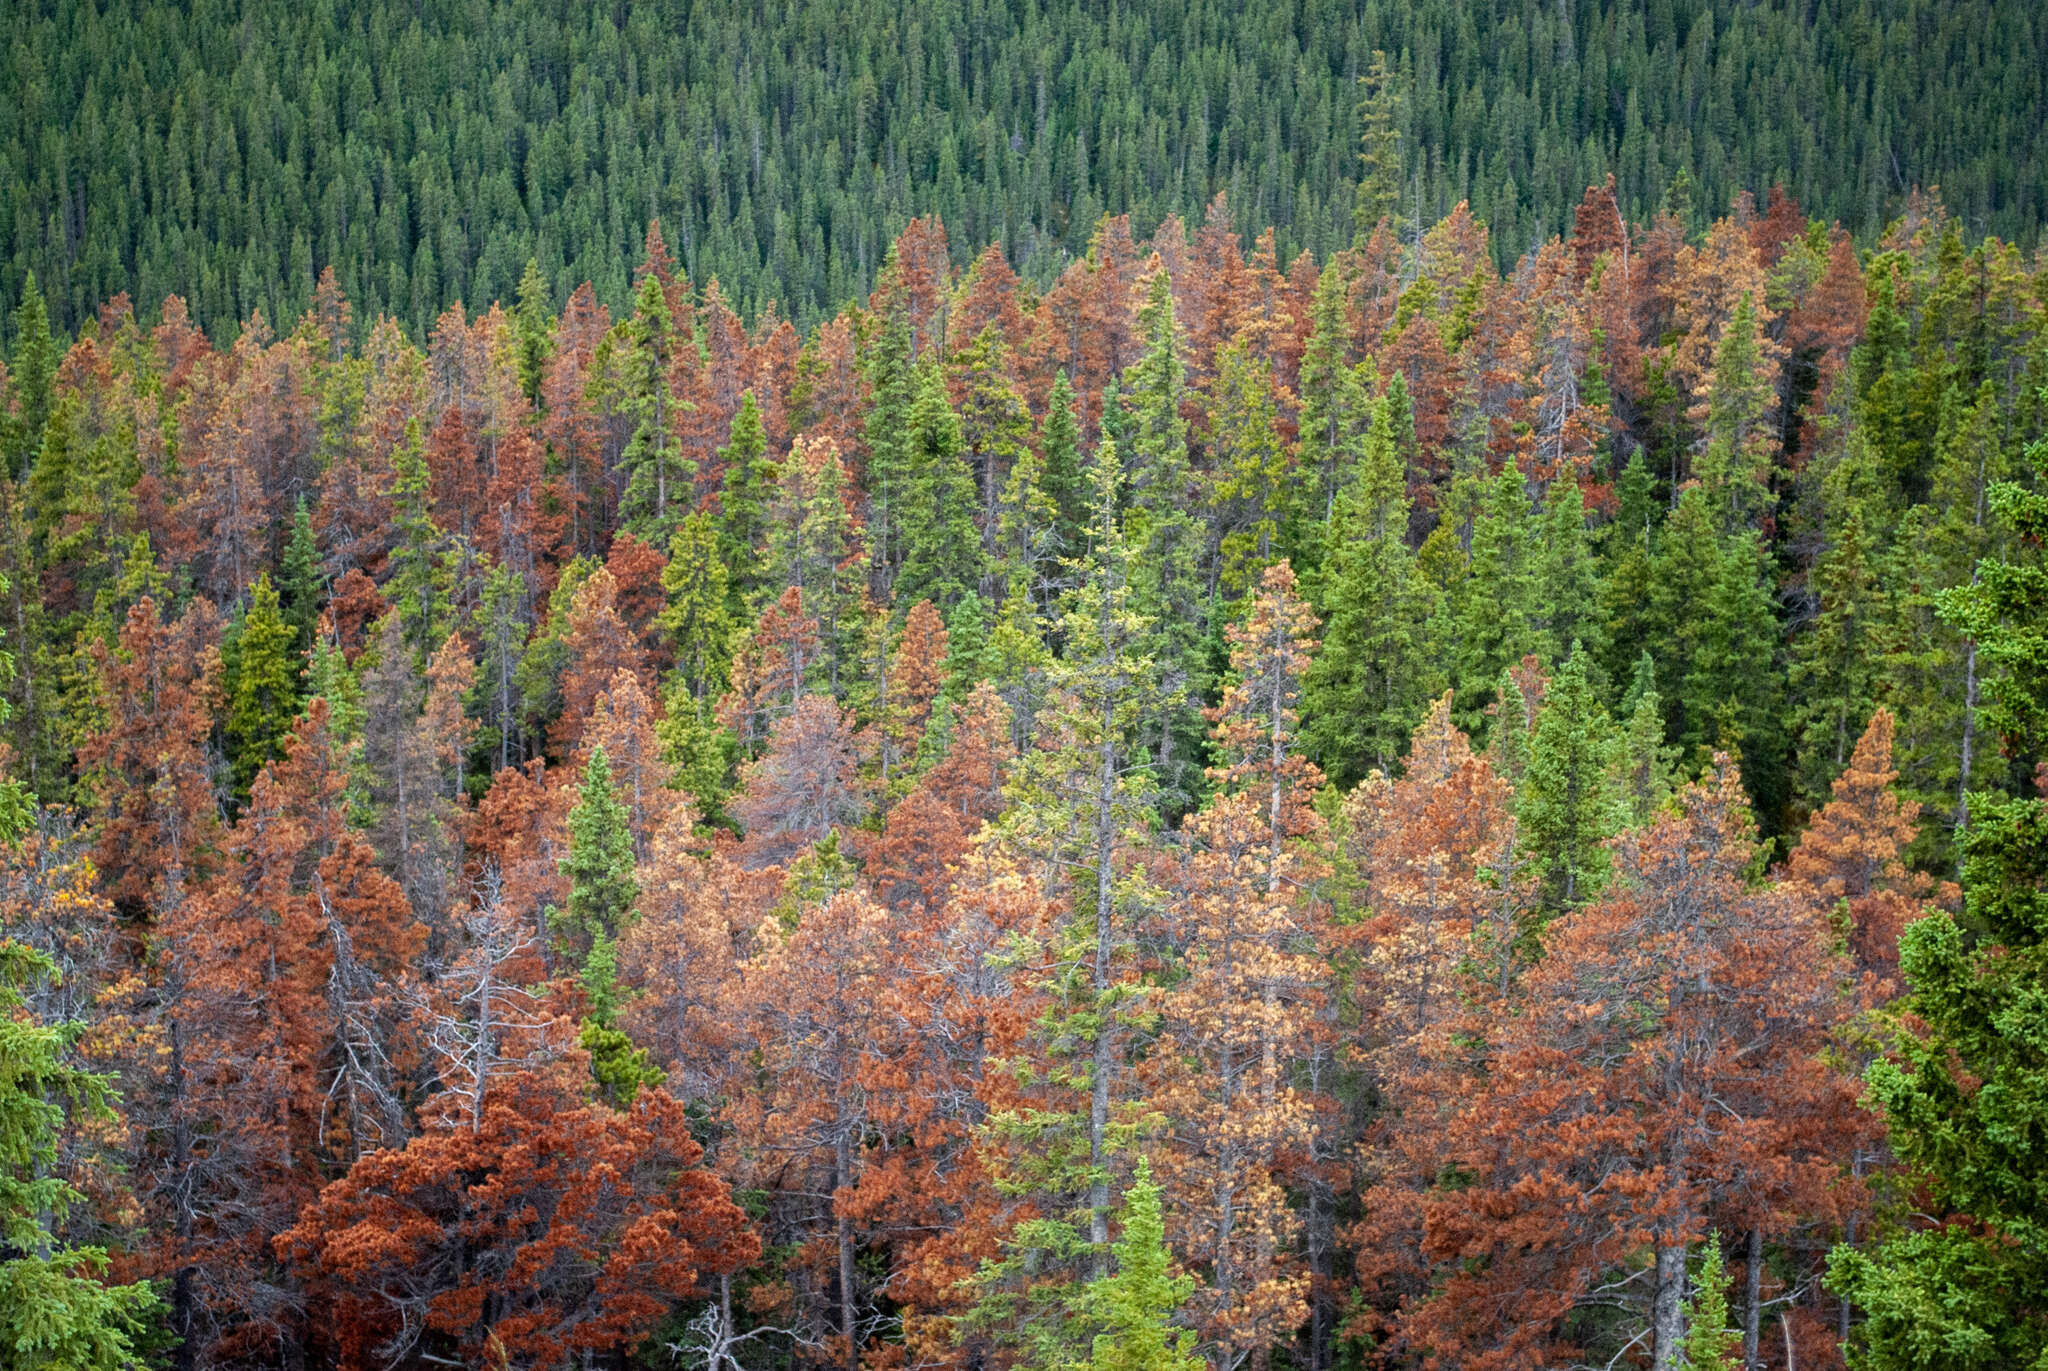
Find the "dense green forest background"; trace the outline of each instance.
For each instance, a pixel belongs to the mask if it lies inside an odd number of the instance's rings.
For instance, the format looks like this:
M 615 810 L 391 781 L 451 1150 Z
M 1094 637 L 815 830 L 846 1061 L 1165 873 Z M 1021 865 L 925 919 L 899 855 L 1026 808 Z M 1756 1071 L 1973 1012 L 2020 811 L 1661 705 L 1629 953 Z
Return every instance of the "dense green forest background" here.
M 1503 265 L 1563 231 L 1584 188 L 1614 173 L 1624 214 L 1638 222 L 1670 198 L 1696 230 L 1745 190 L 1782 183 L 1808 211 L 1869 239 L 1913 186 L 1933 186 L 1968 229 L 2031 247 L 2048 207 L 2048 140 L 2043 117 L 2048 8 L 2023 0 L 1581 0 L 1115 4 L 1092 0 L 945 0 L 907 5 L 668 3 L 221 0 L 134 4 L 28 0 L 11 5 L 0 72 L 0 298 L 14 300 L 32 269 L 66 330 L 122 289 L 148 308 L 175 291 L 207 329 L 232 334 L 253 310 L 296 319 L 330 263 L 364 323 L 389 312 L 422 337 L 443 307 L 512 297 L 527 258 L 538 258 L 560 304 L 578 281 L 621 310 L 646 222 L 659 217 L 691 279 L 715 279 L 749 319 L 772 302 L 804 326 L 868 290 L 888 244 L 912 215 L 937 212 L 959 245 L 998 242 L 1035 285 L 1082 251 L 1102 212 L 1130 212 L 1141 237 L 1171 212 L 1191 219 L 1221 189 L 1243 233 L 1274 227 L 1282 260 L 1349 244 L 1359 131 L 1354 85 L 1376 49 L 1388 52 L 1403 90 L 1404 216 L 1426 225 L 1467 199 Z

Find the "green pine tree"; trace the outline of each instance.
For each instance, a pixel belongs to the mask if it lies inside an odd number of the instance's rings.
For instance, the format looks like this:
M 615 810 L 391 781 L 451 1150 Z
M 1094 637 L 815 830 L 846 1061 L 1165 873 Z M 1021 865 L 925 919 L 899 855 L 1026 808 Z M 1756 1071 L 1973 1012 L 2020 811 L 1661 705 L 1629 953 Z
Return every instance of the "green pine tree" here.
M 55 374 L 61 351 L 51 333 L 47 307 L 32 270 L 26 276 L 14 318 L 14 350 L 6 380 L 17 410 L 0 432 L 6 441 L 7 471 L 17 480 L 26 472 L 42 450 L 45 427 L 51 412 Z
M 1831 1255 L 1828 1280 L 1864 1317 L 1851 1339 L 1851 1365 L 1862 1371 L 1951 1371 L 2048 1366 L 2048 1170 L 2041 1155 L 2048 1120 L 2048 997 L 2048 801 L 1973 794 L 1964 846 L 1965 919 L 1936 910 L 1909 926 L 1901 940 L 1901 966 L 1911 989 L 1894 1021 L 1891 1049 L 1866 1070 L 1868 1098 L 1884 1115 L 1891 1149 L 1906 1169 L 1897 1211 L 1868 1247 L 1840 1244 Z
M 226 636 L 222 650 L 226 703 L 224 730 L 236 794 L 245 799 L 261 766 L 282 757 L 300 707 L 300 679 L 304 660 L 297 649 L 295 628 L 285 618 L 268 573 L 262 573 L 251 587 L 249 604 Z
M 1087 1309 L 1104 1330 L 1095 1335 L 1085 1367 L 1090 1371 L 1201 1371 L 1205 1361 L 1194 1352 L 1195 1333 L 1173 1327 L 1173 1318 L 1196 1285 L 1192 1276 L 1171 1274 L 1172 1257 L 1166 1242 L 1159 1187 L 1152 1179 L 1148 1161 L 1141 1157 L 1122 1199 L 1122 1236 L 1115 1245 L 1115 1271 L 1088 1284 L 1085 1297 Z
M 563 951 L 581 966 L 600 939 L 613 940 L 627 923 L 637 895 L 634 844 L 627 807 L 613 786 L 610 765 L 602 747 L 596 747 L 587 763 L 577 802 L 568 816 L 570 850 L 559 866 L 571 884 L 565 908 L 550 907 L 549 920 Z
M 1675 1371 L 1734 1371 L 1741 1366 L 1740 1347 L 1741 1335 L 1729 1326 L 1727 1291 L 1728 1280 L 1718 1239 L 1710 1234 L 1689 1298 L 1685 1301 L 1683 1316 L 1687 1332 L 1679 1350 L 1679 1359 Z
M 724 466 L 718 516 L 718 558 L 727 569 L 731 610 L 737 615 L 763 590 L 759 552 L 766 532 L 767 512 L 780 471 L 768 454 L 764 422 L 752 389 L 744 392 L 731 424 L 728 441 L 719 454 Z
M 666 542 L 676 520 L 693 504 L 695 467 L 678 438 L 677 420 L 688 404 L 673 393 L 671 375 L 680 341 L 659 277 L 651 272 L 644 276 L 636 293 L 634 316 L 624 324 L 619 406 L 637 424 L 619 461 L 627 479 L 620 506 L 622 525 L 644 541 L 660 546 Z
M 113 1118 L 111 1078 L 84 1071 L 67 1060 L 83 1024 L 41 1025 L 23 1013 L 24 991 L 35 982 L 59 974 L 49 958 L 20 942 L 0 940 L 0 1362 L 23 1371 L 128 1371 L 141 1363 L 137 1346 L 160 1302 L 149 1284 L 109 1285 L 102 1281 L 109 1259 L 102 1248 L 60 1246 L 53 1230 L 83 1197 L 57 1173 L 59 1135 L 70 1117 Z
M 973 475 L 966 460 L 960 419 L 950 402 L 941 369 L 929 358 L 915 368 L 916 395 L 910 409 L 904 496 L 895 514 L 901 559 L 894 585 L 894 600 L 900 616 L 921 599 L 930 599 L 943 613 L 982 582 L 982 542 L 975 523 L 977 497 Z
M 1550 683 L 1529 748 L 1529 762 L 1516 798 L 1524 846 L 1540 873 L 1542 899 L 1548 912 L 1555 915 L 1596 895 L 1608 869 L 1605 841 L 1615 830 L 1620 813 L 1614 775 L 1617 738 L 1611 721 L 1588 677 L 1588 656 L 1576 642 L 1569 657 Z
M 1326 541 L 1329 552 L 1315 597 L 1324 622 L 1322 647 L 1304 680 L 1303 733 L 1305 747 L 1338 786 L 1350 786 L 1372 769 L 1391 770 L 1440 679 L 1429 634 L 1434 597 L 1406 543 L 1409 512 L 1405 475 L 1398 458 L 1389 397 L 1377 400 L 1361 458 L 1339 498 Z

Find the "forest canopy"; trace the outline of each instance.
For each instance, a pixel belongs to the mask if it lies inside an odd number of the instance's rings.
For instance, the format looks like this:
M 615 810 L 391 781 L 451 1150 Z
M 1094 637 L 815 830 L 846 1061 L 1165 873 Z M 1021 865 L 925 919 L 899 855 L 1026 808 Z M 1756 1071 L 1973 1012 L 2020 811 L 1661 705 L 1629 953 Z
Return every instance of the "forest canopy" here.
M 2038 247 L 2041 17 L 2012 6 L 1699 6 L 1005 9 L 276 5 L 17 6 L 0 120 L 0 281 L 10 293 L 0 378 L 0 1363 L 55 1371 L 489 1368 L 744 1371 L 1505 1371 L 1521 1367 L 2029 1369 L 2048 1359 L 2048 561 L 2048 257 Z

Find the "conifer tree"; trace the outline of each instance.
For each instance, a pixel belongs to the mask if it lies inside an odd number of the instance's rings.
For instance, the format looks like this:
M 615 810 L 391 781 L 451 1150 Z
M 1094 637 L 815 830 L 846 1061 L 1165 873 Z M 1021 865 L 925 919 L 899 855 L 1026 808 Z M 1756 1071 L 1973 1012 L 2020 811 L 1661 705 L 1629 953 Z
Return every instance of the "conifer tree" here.
M 1550 683 L 1529 749 L 1529 762 L 1517 793 L 1517 813 L 1521 822 L 1525 847 L 1540 872 L 1542 899 L 1551 914 L 1579 904 L 1598 892 L 1607 867 L 1604 840 L 1614 832 L 1618 816 L 1613 776 L 1616 739 L 1611 721 L 1588 679 L 1588 656 L 1576 642 L 1569 656 Z
M 1352 211 L 1353 247 L 1362 248 L 1382 221 L 1393 218 L 1396 231 L 1400 226 L 1397 212 L 1405 185 L 1401 126 L 1403 116 L 1401 92 L 1395 74 L 1390 72 L 1386 52 L 1374 49 L 1366 72 L 1359 77 L 1358 121 L 1361 130 L 1360 171 Z
M 620 509 L 624 526 L 655 547 L 665 544 L 675 521 L 692 502 L 695 468 L 677 434 L 680 415 L 687 404 L 674 393 L 671 376 L 679 348 L 691 345 L 679 336 L 658 272 L 644 275 L 635 294 L 635 314 L 625 325 L 620 370 L 619 408 L 636 424 L 620 460 L 627 479 Z
M 1327 555 L 1320 535 L 1334 517 L 1337 500 L 1363 450 L 1363 440 L 1372 411 L 1369 393 L 1358 371 L 1348 361 L 1350 326 L 1347 314 L 1347 283 L 1340 263 L 1334 259 L 1323 267 L 1314 291 L 1310 329 L 1299 364 L 1299 449 L 1297 459 L 1302 475 L 1301 497 L 1292 514 L 1288 549 L 1302 571 L 1311 577 Z
M 1965 922 L 1937 911 L 1908 926 L 1900 945 L 1900 966 L 1912 989 L 1885 1054 L 1866 1073 L 1868 1095 L 1886 1119 L 1889 1141 L 1920 1198 L 1901 1208 L 1871 1246 L 1838 1245 L 1830 1260 L 1830 1281 L 1864 1316 L 1851 1338 L 1856 1364 L 1874 1371 L 1960 1371 L 1964 1368 L 2037 1365 L 2048 1352 L 2048 1208 L 2039 1156 L 2048 1073 L 2037 1045 L 2048 1027 L 2040 990 L 2048 963 L 2048 801 L 1974 794 L 1964 842 Z
M 111 1079 L 82 1069 L 70 1059 L 83 1024 L 41 1024 L 23 1013 L 24 992 L 35 982 L 58 974 L 48 957 L 19 942 L 0 939 L 0 1358 L 24 1371 L 126 1371 L 137 1363 L 147 1323 L 160 1304 L 149 1284 L 110 1285 L 101 1280 L 109 1261 L 104 1249 L 61 1245 L 54 1230 L 84 1198 L 56 1169 L 60 1134 L 67 1125 L 80 1118 L 114 1120 Z
M 1089 495 L 1082 462 L 1079 423 L 1075 412 L 1076 398 L 1064 368 L 1057 372 L 1049 393 L 1045 417 L 1040 429 L 1039 444 L 1044 464 L 1043 488 L 1057 511 L 1058 546 L 1069 556 L 1078 556 L 1089 523 L 1088 504 Z
M 268 574 L 262 572 L 252 586 L 249 605 L 223 638 L 222 657 L 226 699 L 224 731 L 232 763 L 236 793 L 244 799 L 261 766 L 282 756 L 300 706 L 300 676 L 304 661 L 296 644 L 296 629 L 286 621 Z
M 1152 1179 L 1148 1162 L 1141 1157 L 1123 1197 L 1121 1237 L 1115 1246 L 1116 1270 L 1089 1283 L 1085 1304 L 1104 1330 L 1095 1335 L 1085 1366 L 1091 1371 L 1197 1371 L 1206 1364 L 1193 1350 L 1194 1333 L 1173 1329 L 1171 1319 L 1193 1288 L 1192 1278 L 1171 1275 L 1171 1256 L 1166 1243 L 1159 1188 Z
M 392 450 L 392 519 L 396 538 L 389 559 L 391 573 L 383 593 L 398 615 L 406 646 L 420 663 L 445 637 L 452 618 L 451 579 L 445 536 L 434 520 L 431 507 L 431 476 L 427 463 L 418 418 L 407 421 L 403 440 Z
M 1686 1333 L 1678 1358 L 1676 1371 L 1734 1371 L 1740 1364 L 1740 1335 L 1728 1325 L 1727 1278 L 1718 1237 L 1710 1234 L 1693 1285 L 1693 1292 L 1684 1305 Z
M 314 645 L 320 609 L 325 597 L 319 554 L 306 503 L 302 496 L 296 503 L 290 536 L 281 558 L 278 592 L 281 610 L 294 635 L 293 646 L 298 654 L 310 653 Z
M 569 814 L 569 854 L 560 860 L 561 871 L 570 883 L 565 907 L 550 912 L 550 925 L 557 933 L 563 952 L 581 964 L 600 943 L 614 943 L 625 926 L 637 894 L 633 840 L 628 811 L 613 786 L 610 766 L 602 746 L 594 748 L 585 767 L 577 802 Z
M 919 396 L 918 378 L 912 352 L 909 322 L 900 309 L 892 312 L 862 355 L 869 388 L 869 404 L 862 433 L 865 452 L 864 485 L 871 506 L 868 522 L 870 549 L 875 561 L 878 594 L 888 591 L 903 555 L 898 523 L 913 474 L 911 412 Z
M 61 352 L 51 334 L 47 307 L 32 270 L 25 277 L 21 298 L 14 315 L 14 352 L 6 380 L 17 409 L 0 432 L 6 437 L 8 472 L 17 480 L 26 474 L 40 453 L 52 405 L 52 388 Z
M 1306 677 L 1303 732 L 1309 753 L 1338 786 L 1350 786 L 1372 769 L 1390 769 L 1433 691 L 1436 679 L 1428 637 L 1431 600 L 1406 541 L 1409 513 L 1404 472 L 1399 465 L 1389 401 L 1384 394 L 1376 405 L 1362 456 L 1332 515 L 1318 603 L 1326 620 L 1322 650 Z
M 549 305 L 550 287 L 537 259 L 529 257 L 518 285 L 512 323 L 515 367 L 521 389 L 529 403 L 537 409 L 542 405 L 542 383 L 554 349 L 554 322 Z
M 1979 560 L 1971 585 L 1944 592 L 1938 600 L 1940 614 L 1970 636 L 1985 664 L 1984 722 L 2004 739 L 2007 761 L 2020 785 L 2038 787 L 2036 767 L 2048 757 L 2048 569 L 2036 550 L 2048 542 L 2048 493 L 2010 481 L 1993 483 L 1986 494 L 1990 511 L 2019 537 L 2030 551 L 2011 557 Z M 2039 480 L 2048 480 L 2048 436 L 2031 443 L 2027 455 Z
M 1460 595 L 1457 617 L 1458 675 L 1455 683 L 1460 725 L 1475 733 L 1482 727 L 1498 674 L 1543 646 L 1535 628 L 1539 565 L 1538 527 L 1523 474 L 1509 461 L 1486 485 L 1471 536 L 1470 570 Z
M 744 392 L 732 422 L 728 442 L 719 454 L 723 467 L 717 526 L 717 558 L 727 570 L 732 609 L 738 613 L 762 588 L 759 553 L 767 525 L 767 510 L 780 471 L 768 456 L 764 423 L 753 389 Z
M 949 401 L 942 372 L 935 361 L 927 359 L 916 365 L 915 396 L 910 409 L 903 498 L 893 517 L 901 557 L 893 588 L 900 613 L 924 598 L 946 610 L 981 583 L 981 540 L 973 519 L 977 503 L 973 475 L 966 461 L 960 419 Z

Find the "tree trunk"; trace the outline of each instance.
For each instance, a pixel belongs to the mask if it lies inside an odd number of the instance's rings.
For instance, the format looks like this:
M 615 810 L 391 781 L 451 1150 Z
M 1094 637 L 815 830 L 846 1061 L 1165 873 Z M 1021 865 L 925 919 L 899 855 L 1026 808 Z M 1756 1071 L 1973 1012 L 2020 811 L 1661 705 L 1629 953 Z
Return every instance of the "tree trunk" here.
M 860 1362 L 856 1323 L 855 1256 L 851 1218 L 835 1192 L 834 1201 L 842 1326 L 845 1343 L 845 1371 L 858 1371 Z M 851 1185 L 850 1140 L 846 1129 L 842 1127 L 835 1142 L 835 1191 L 842 1191 Z
M 1744 1336 L 1743 1350 L 1745 1371 L 1757 1371 L 1761 1364 L 1760 1359 L 1761 1284 L 1763 1263 L 1763 1236 L 1760 1228 L 1753 1227 L 1748 1234 Z
M 1686 1331 L 1683 1305 L 1687 1291 L 1687 1247 L 1681 1243 L 1660 1241 L 1655 1254 L 1655 1291 L 1652 1310 L 1653 1364 L 1655 1371 L 1678 1371 Z

